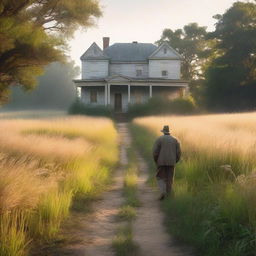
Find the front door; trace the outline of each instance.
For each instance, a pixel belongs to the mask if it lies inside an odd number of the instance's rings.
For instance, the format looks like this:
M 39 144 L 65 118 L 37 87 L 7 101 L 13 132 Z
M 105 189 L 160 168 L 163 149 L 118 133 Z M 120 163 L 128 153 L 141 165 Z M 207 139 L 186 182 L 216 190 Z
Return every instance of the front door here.
M 116 112 L 122 112 L 122 94 L 120 93 L 115 93 L 114 102 L 114 108 Z

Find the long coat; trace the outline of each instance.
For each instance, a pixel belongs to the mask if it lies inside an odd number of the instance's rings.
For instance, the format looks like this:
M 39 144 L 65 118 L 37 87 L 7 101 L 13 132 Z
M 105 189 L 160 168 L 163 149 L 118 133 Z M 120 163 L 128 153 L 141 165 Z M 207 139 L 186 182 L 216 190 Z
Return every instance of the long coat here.
M 175 166 L 176 163 L 180 160 L 181 154 L 181 150 L 179 141 L 174 137 L 168 134 L 159 137 L 155 142 L 153 148 L 153 156 L 157 166 Z

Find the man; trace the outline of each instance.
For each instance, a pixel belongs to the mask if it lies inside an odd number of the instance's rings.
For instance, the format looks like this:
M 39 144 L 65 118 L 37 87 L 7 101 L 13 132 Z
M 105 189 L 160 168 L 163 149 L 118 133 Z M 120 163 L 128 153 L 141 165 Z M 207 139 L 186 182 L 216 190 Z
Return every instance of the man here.
M 180 160 L 181 154 L 180 144 L 176 138 L 170 135 L 169 126 L 165 125 L 161 131 L 164 135 L 160 136 L 155 142 L 153 148 L 153 154 L 154 160 L 157 166 L 157 174 L 156 176 L 161 193 L 160 200 L 163 200 L 166 196 L 171 194 L 172 190 L 174 175 L 175 164 Z

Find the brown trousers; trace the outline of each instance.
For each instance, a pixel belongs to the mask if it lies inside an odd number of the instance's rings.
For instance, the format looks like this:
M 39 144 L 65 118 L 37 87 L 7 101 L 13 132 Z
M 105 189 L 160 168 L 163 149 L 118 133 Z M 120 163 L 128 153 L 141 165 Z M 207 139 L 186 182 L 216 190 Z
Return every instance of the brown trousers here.
M 157 179 L 161 179 L 165 182 L 166 188 L 166 193 L 169 194 L 172 192 L 172 187 L 174 178 L 174 174 L 175 170 L 174 166 L 160 166 L 157 168 L 157 172 L 156 177 Z

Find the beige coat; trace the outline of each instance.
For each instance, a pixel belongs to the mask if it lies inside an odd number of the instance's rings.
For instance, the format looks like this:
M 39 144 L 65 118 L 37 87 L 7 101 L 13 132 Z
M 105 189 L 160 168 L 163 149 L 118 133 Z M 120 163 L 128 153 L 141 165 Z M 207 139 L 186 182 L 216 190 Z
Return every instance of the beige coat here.
M 157 166 L 173 166 L 180 160 L 181 154 L 180 144 L 176 138 L 170 135 L 163 135 L 158 138 L 155 142 L 153 148 L 153 156 Z

